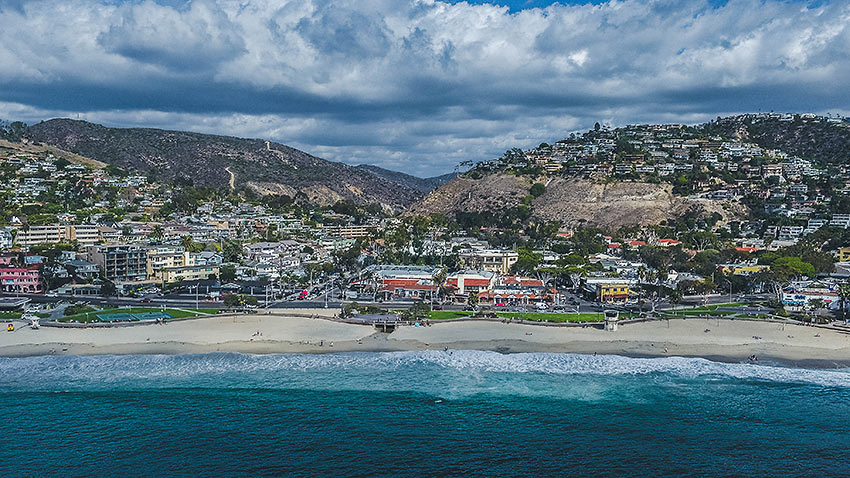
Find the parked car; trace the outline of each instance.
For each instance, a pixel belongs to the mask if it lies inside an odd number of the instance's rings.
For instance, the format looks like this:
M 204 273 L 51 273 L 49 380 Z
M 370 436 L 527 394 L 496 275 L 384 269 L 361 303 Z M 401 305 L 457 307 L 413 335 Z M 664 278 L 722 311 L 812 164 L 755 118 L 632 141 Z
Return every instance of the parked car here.
M 443 307 L 444 306 L 436 304 L 438 305 L 434 305 L 430 308 L 433 310 L 443 310 Z
M 153 299 L 147 297 L 145 298 L 140 299 L 141 304 L 142 303 L 149 303 L 153 302 Z

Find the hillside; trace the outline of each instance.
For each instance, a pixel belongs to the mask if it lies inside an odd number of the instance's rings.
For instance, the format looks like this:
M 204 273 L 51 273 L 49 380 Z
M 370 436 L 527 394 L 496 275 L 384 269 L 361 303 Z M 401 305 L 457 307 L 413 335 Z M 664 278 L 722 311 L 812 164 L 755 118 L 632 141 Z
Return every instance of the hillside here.
M 421 178 L 404 173 L 387 169 L 372 165 L 363 164 L 355 167 L 375 175 L 406 186 L 424 194 L 428 193 L 457 176 L 453 173 L 427 178 Z
M 171 180 L 178 178 L 190 179 L 195 185 L 212 186 L 222 188 L 249 188 L 260 194 L 284 194 L 305 199 L 318 204 L 330 204 L 343 199 L 363 203 L 379 203 L 394 209 L 400 209 L 423 197 L 423 192 L 407 185 L 342 163 L 328 161 L 284 145 L 257 139 L 246 139 L 195 133 L 144 128 L 111 128 L 89 122 L 66 119 L 54 119 L 30 126 L 26 133 L 32 140 L 54 146 L 94 160 L 126 169 L 145 173 L 157 179 Z
M 688 214 L 718 212 L 725 219 L 745 214 L 746 210 L 741 206 L 719 201 L 690 200 L 673 194 L 670 185 L 635 182 L 608 182 L 583 179 L 558 178 L 542 180 L 546 187 L 545 192 L 530 203 L 531 218 L 543 221 L 559 221 L 568 226 L 584 224 L 612 228 L 628 225 L 648 225 Z M 433 213 L 449 215 L 459 212 L 491 212 L 496 213 L 520 206 L 529 192 L 532 182 L 531 178 L 499 173 L 495 173 L 476 179 L 460 177 L 440 187 L 408 211 L 412 214 L 427 215 Z
M 850 162 L 850 123 L 845 122 L 831 121 L 821 117 L 810 118 L 803 115 L 781 115 L 783 117 L 753 118 L 748 115 L 740 115 L 720 119 L 705 125 L 706 131 L 724 136 L 755 143 L 764 148 L 781 150 L 804 158 L 817 160 L 824 163 L 843 164 Z

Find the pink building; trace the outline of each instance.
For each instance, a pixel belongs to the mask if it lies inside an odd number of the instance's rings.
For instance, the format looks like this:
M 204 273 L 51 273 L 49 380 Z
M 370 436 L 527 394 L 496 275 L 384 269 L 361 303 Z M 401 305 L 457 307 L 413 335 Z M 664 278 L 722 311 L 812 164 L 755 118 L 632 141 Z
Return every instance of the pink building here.
M 31 266 L 27 268 L 7 267 L 0 267 L 0 286 L 4 292 L 39 293 L 43 292 L 39 267 L 37 266 Z

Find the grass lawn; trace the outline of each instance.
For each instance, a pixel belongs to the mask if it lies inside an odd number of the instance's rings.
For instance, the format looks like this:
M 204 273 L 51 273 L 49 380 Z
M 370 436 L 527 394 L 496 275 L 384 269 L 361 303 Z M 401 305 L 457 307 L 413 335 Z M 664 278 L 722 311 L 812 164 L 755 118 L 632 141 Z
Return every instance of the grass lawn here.
M 518 312 L 497 312 L 498 317 L 506 318 L 519 319 L 543 322 L 543 321 L 554 322 L 599 322 L 604 321 L 604 313 L 548 313 L 530 312 L 526 313 Z
M 190 310 L 197 311 L 203 313 L 212 314 L 216 314 L 222 309 L 220 308 L 191 308 L 193 309 L 188 309 Z
M 61 322 L 76 322 L 80 323 L 101 322 L 97 317 L 98 314 L 129 313 L 137 313 L 160 312 L 163 310 L 158 307 L 134 307 L 132 308 L 113 308 L 89 312 L 87 318 L 86 313 L 81 313 L 63 317 L 57 320 Z M 163 311 L 173 317 L 171 318 L 182 318 L 196 316 L 190 311 L 197 311 L 203 313 L 213 314 L 217 313 L 219 309 L 215 308 L 204 308 L 179 310 L 177 309 L 167 308 Z
M 526 313 L 512 312 L 494 312 L 500 318 L 520 319 L 541 322 L 545 321 L 552 322 L 600 322 L 604 320 L 604 314 L 600 313 L 548 313 L 530 312 Z M 432 320 L 442 320 L 472 317 L 474 313 L 467 311 L 431 311 L 428 317 Z
M 461 318 L 465 317 L 469 317 L 473 314 L 471 312 L 463 311 L 447 311 L 443 310 L 433 311 L 433 310 L 429 312 L 429 318 L 432 320 L 441 320 Z
M 661 315 L 674 317 L 684 315 L 699 315 L 720 316 L 733 315 L 735 312 L 717 311 L 718 308 L 724 307 L 736 307 L 745 306 L 748 304 L 742 303 L 728 303 L 722 304 L 708 305 L 664 311 Z
M 11 320 L 18 319 L 22 316 L 22 312 L 0 312 L 0 320 Z

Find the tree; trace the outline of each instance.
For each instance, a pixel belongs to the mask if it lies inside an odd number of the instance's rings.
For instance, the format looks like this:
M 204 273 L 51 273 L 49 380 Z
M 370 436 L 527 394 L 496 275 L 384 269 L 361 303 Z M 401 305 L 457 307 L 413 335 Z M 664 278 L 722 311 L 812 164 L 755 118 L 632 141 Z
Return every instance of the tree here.
M 226 262 L 240 262 L 242 254 L 242 248 L 239 242 L 232 241 L 225 241 L 222 248 L 223 260 Z
M 193 250 L 194 242 L 193 238 L 189 235 L 188 235 L 181 237 L 181 246 L 187 251 L 191 251 Z
M 149 236 L 152 239 L 157 240 L 161 240 L 164 236 L 164 231 L 161 225 L 157 224 L 152 227 Z
M 479 305 L 480 300 L 478 296 L 475 292 L 470 291 L 467 300 L 468 305 L 475 307 Z
M 220 271 L 220 278 L 223 283 L 231 282 L 236 279 L 236 267 L 231 264 L 226 264 L 221 266 Z
M 516 250 L 519 256 L 517 262 L 512 265 L 511 269 L 511 273 L 516 274 L 523 274 L 528 275 L 534 272 L 542 260 L 543 258 L 542 254 L 536 253 L 525 247 L 521 247 Z
M 843 283 L 839 285 L 838 296 L 839 294 L 842 315 L 842 319 L 846 322 L 846 317 L 847 301 L 850 296 L 850 283 Z
M 601 126 L 599 122 L 596 122 L 594 125 L 594 130 L 598 132 L 601 128 Z
M 434 273 L 432 277 L 433 282 L 436 288 L 437 295 L 442 299 L 445 295 L 446 291 L 444 287 L 448 274 L 447 270 L 445 268 L 441 268 Z
M 416 301 L 410 308 L 403 312 L 403 316 L 408 320 L 420 320 L 428 318 L 430 310 L 430 306 L 426 304 L 422 301 Z
M 355 300 L 350 303 L 344 304 L 342 308 L 342 317 L 349 317 L 355 313 L 359 310 L 359 305 Z
M 102 296 L 108 297 L 117 295 L 117 290 L 115 285 L 112 281 L 108 280 L 103 280 L 100 291 Z
M 778 258 L 771 263 L 770 268 L 771 274 L 778 279 L 783 281 L 802 276 L 813 277 L 816 273 L 813 265 L 803 261 L 800 257 L 786 256 Z

